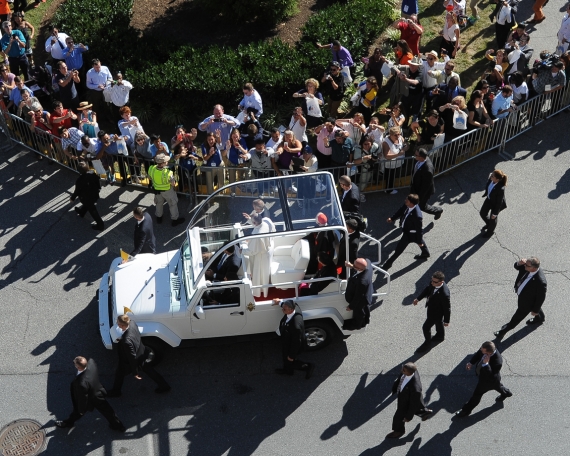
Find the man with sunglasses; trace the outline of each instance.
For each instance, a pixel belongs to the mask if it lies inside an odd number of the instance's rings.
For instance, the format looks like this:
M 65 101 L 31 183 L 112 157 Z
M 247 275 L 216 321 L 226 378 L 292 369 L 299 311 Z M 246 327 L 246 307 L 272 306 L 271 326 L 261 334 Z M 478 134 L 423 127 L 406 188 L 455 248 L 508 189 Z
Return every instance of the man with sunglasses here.
M 423 61 L 423 69 L 422 74 L 423 78 L 422 82 L 424 93 L 424 97 L 426 100 L 426 111 L 431 109 L 431 100 L 428 98 L 431 91 L 437 86 L 438 82 L 436 77 L 434 71 L 440 70 L 441 71 L 445 69 L 446 63 L 449 59 L 448 55 L 444 57 L 444 62 L 438 62 L 438 55 L 436 51 L 432 50 L 426 54 L 426 60 Z
M 450 296 L 450 292 L 445 280 L 445 276 L 442 271 L 437 271 L 432 274 L 430 283 L 413 302 L 414 307 L 424 298 L 427 298 L 426 304 L 427 312 L 427 317 L 422 329 L 424 335 L 425 341 L 417 350 L 417 352 L 427 351 L 430 348 L 431 342 L 443 342 L 445 339 L 445 327 L 449 326 L 451 309 Z M 434 325 L 436 329 L 436 333 L 434 337 L 431 336 L 431 329 Z
M 2 29 L 4 34 L 0 40 L 1 50 L 8 56 L 8 60 L 11 71 L 17 76 L 22 75 L 27 79 L 28 61 L 25 51 L 26 45 L 26 40 L 23 34 L 20 30 L 13 30 L 10 22 L 5 20 L 2 24 Z
M 338 61 L 333 61 L 330 66 L 330 68 L 323 76 L 321 80 L 325 89 L 328 93 L 329 98 L 328 102 L 329 114 L 331 117 L 338 118 L 338 109 L 343 99 L 345 88 L 344 79 L 340 71 L 341 69 L 341 65 Z

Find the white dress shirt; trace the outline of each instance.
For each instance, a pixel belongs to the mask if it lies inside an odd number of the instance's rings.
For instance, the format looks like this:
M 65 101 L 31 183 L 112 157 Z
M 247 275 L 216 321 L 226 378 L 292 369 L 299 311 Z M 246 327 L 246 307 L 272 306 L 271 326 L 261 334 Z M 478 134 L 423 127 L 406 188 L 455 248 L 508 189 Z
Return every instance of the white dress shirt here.
M 67 47 L 66 40 L 69 36 L 65 33 L 59 32 L 57 36 L 57 41 L 52 46 L 51 42 L 53 35 L 49 36 L 45 43 L 45 51 L 51 54 L 54 59 L 60 60 L 64 60 L 63 48 L 64 49 Z

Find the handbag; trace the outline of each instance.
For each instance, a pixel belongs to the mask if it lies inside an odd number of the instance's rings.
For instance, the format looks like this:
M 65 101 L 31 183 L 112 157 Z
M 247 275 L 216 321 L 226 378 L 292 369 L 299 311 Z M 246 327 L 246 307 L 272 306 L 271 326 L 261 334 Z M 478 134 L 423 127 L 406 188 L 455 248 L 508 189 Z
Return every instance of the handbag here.
M 343 77 L 345 84 L 349 84 L 352 83 L 353 80 L 350 74 L 350 70 L 348 66 L 344 66 L 341 70 L 341 74 Z

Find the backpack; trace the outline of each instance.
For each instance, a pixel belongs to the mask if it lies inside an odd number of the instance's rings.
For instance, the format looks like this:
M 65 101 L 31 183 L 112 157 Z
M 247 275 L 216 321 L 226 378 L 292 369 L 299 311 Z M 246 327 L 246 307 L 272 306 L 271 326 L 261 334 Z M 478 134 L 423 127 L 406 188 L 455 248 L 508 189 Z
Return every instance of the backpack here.
M 350 212 L 345 212 L 343 213 L 345 220 L 347 220 L 351 219 L 356 221 L 358 225 L 358 231 L 362 232 L 366 230 L 368 226 L 367 222 L 367 218 L 362 215 L 358 213 Z

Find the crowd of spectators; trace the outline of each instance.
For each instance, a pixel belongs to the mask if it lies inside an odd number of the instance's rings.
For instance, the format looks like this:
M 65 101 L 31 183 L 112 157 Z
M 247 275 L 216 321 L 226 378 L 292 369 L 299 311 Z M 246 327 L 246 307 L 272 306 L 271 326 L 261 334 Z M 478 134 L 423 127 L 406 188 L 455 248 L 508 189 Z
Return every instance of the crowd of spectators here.
M 339 175 L 349 174 L 363 191 L 373 174 L 381 175 L 386 189 L 391 193 L 406 157 L 413 155 L 414 143 L 429 151 L 437 144 L 450 141 L 471 130 L 491 127 L 494 119 L 501 119 L 516 111 L 518 105 L 535 96 L 565 89 L 567 82 L 565 68 L 570 62 L 567 49 L 570 38 L 569 12 L 564 15 L 558 37 L 557 50 L 564 53 L 558 57 L 544 50 L 535 64 L 527 24 L 516 21 L 517 1 L 513 0 L 498 3 L 493 13 L 497 50 L 489 49 L 485 55 L 489 65 L 469 98 L 464 87 L 454 58 L 461 47 L 461 31 L 469 23 L 474 24 L 478 18 L 477 1 L 470 4 L 472 16 L 466 21 L 464 0 L 446 0 L 441 8 L 445 18 L 439 50 L 425 49 L 421 44 L 423 29 L 414 0 L 402 2 L 402 18 L 391 24 L 401 35 L 395 46 L 392 61 L 377 47 L 370 56 L 357 59 L 338 41 L 316 46 L 330 51 L 330 63 L 324 72 L 304 81 L 304 87 L 291 95 L 297 103 L 288 122 L 265 130 L 260 122 L 264 112 L 262 96 L 250 81 L 243 84 L 243 99 L 239 102 L 236 117 L 226 114 L 222 105 L 213 106 L 213 114 L 193 128 L 178 125 L 170 142 L 161 141 L 157 134 L 148 134 L 129 106 L 129 92 L 134 88 L 119 71 L 113 72 L 97 58 L 83 60 L 90 46 L 76 41 L 53 25 L 43 47 L 49 58 L 46 65 L 34 65 L 30 44 L 35 34 L 34 27 L 26 21 L 24 11 L 16 11 L 2 23 L 0 78 L 2 96 L 9 110 L 28 124 L 34 146 L 40 144 L 42 135 L 51 134 L 48 153 L 60 160 L 100 160 L 110 184 L 114 183 L 117 167 L 123 185 L 142 182 L 156 155 L 160 153 L 169 157 L 169 167 L 178 167 L 179 191 L 192 189 L 191 180 L 197 175 L 209 194 L 218 186 L 261 176 L 306 173 L 337 166 Z M 339 109 L 352 83 L 356 90 L 342 116 Z M 354 81 L 355 63 L 362 61 L 365 80 Z M 388 108 L 379 108 L 381 97 L 389 98 Z M 107 132 L 99 128 L 99 122 L 105 123 Z

